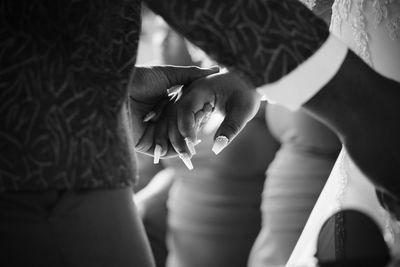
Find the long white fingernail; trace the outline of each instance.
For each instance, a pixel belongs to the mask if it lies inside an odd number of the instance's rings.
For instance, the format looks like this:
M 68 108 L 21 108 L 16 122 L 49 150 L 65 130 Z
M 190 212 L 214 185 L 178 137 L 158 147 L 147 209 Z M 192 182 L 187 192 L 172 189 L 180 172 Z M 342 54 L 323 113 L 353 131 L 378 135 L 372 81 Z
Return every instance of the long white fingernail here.
M 193 169 L 193 166 L 189 156 L 187 153 L 180 153 L 179 156 L 182 160 L 188 169 L 191 170 Z
M 186 138 L 184 139 L 189 150 L 192 155 L 195 155 L 196 153 L 195 146 L 194 148 L 195 144 L 195 143 L 190 140 L 189 138 Z
M 197 140 L 193 143 L 194 145 L 195 146 L 201 143 L 203 141 L 199 139 Z
M 225 136 L 219 136 L 215 139 L 214 144 L 212 148 L 212 151 L 217 155 L 228 145 L 229 141 L 229 139 Z
M 154 150 L 154 158 L 153 162 L 154 164 L 158 164 L 159 163 L 162 151 L 162 147 L 160 145 L 156 144 Z
M 156 116 L 156 113 L 154 111 L 150 111 L 152 112 L 147 113 L 143 120 L 143 122 L 147 122 L 149 121 Z
M 175 85 L 177 86 L 173 86 L 167 89 L 167 94 L 175 94 L 181 91 L 181 90 L 183 86 L 184 85 Z

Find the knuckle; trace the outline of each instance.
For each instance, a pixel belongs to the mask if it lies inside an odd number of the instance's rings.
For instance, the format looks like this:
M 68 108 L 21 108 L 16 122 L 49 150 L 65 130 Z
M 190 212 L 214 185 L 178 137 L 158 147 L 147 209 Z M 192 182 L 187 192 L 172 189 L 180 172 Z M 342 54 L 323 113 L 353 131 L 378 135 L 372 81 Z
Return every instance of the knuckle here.
M 237 134 L 241 129 L 241 125 L 239 123 L 232 120 L 227 120 L 229 121 L 225 121 L 223 126 L 224 130 L 233 134 Z

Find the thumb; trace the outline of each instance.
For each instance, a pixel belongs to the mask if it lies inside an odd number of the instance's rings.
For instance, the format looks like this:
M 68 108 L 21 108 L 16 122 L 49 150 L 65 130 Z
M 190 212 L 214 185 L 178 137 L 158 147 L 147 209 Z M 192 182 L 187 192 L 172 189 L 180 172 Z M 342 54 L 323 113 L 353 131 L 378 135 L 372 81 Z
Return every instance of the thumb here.
M 225 112 L 226 112 L 225 118 L 216 132 L 214 139 L 214 144 L 212 150 L 215 154 L 219 154 L 240 132 L 245 126 L 256 114 L 259 108 L 260 104 L 260 99 L 258 95 L 247 92 L 246 95 L 241 94 L 237 95 L 231 99 L 227 104 Z
M 129 83 L 130 87 L 130 91 L 129 92 L 133 99 L 147 103 L 158 99 L 165 94 L 167 89 L 174 86 L 188 84 L 197 79 L 219 72 L 219 67 L 205 68 L 201 68 L 193 66 L 188 67 L 186 66 L 158 66 L 146 67 L 136 66 Z
M 182 85 L 190 83 L 193 81 L 219 72 L 220 68 L 216 66 L 209 68 L 201 68 L 194 66 L 157 66 L 153 68 L 156 72 L 160 72 L 164 75 L 167 80 L 169 84 L 166 86 L 170 87 L 176 85 Z

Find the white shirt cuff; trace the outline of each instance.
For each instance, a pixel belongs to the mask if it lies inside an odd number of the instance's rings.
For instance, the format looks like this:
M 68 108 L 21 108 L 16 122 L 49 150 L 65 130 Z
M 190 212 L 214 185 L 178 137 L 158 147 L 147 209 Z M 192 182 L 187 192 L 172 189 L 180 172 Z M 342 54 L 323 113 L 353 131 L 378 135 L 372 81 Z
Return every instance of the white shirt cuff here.
M 318 92 L 321 88 L 329 82 L 338 71 L 342 64 L 346 56 L 348 50 L 347 46 L 330 33 L 330 35 L 324 44 L 310 57 L 295 69 L 277 81 L 272 83 L 266 84 L 258 88 L 257 91 L 262 95 L 264 100 L 267 100 L 272 103 L 278 103 L 286 107 L 291 110 L 297 110 Z

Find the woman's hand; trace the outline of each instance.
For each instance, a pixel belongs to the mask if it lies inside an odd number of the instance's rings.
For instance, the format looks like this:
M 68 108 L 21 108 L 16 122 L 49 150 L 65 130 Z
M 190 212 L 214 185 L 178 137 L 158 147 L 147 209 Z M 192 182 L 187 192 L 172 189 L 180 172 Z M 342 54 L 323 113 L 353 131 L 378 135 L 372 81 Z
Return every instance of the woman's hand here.
M 176 151 L 189 169 L 193 168 L 190 159 L 195 152 L 195 146 L 198 142 L 197 137 L 197 130 L 207 121 L 214 109 L 218 109 L 225 117 L 215 135 L 215 142 L 212 150 L 217 154 L 230 143 L 245 126 L 255 115 L 259 108 L 261 96 L 248 84 L 236 75 L 232 73 L 224 73 L 222 74 L 214 74 L 194 81 L 181 89 L 181 98 L 175 102 L 168 102 L 166 105 L 162 102 L 153 109 L 154 118 L 150 119 L 149 126 L 142 139 L 138 144 L 143 150 L 147 150 L 150 153 L 154 151 L 154 157 L 166 156 L 170 155 L 170 151 Z
M 222 123 L 216 132 L 213 150 L 216 155 L 231 142 L 244 127 L 256 114 L 260 104 L 260 95 L 248 84 L 236 75 L 232 73 L 225 73 L 221 74 L 215 74 L 197 80 L 182 88 L 182 97 L 175 103 L 169 103 L 167 109 L 167 115 L 155 123 L 159 130 L 155 135 L 155 143 L 164 147 L 169 142 L 180 155 L 185 164 L 191 169 L 190 156 L 195 153 L 194 147 L 197 143 L 197 132 L 201 125 L 205 123 L 210 116 L 214 109 L 218 109 L 225 117 Z M 169 136 L 169 140 L 165 141 L 165 136 Z M 149 139 L 152 134 L 147 134 Z M 168 134 L 164 134 L 167 130 Z
M 164 111 L 166 111 L 165 107 L 169 100 L 167 92 L 171 87 L 188 84 L 195 80 L 219 72 L 219 67 L 205 69 L 194 67 L 157 66 L 156 66 L 154 67 L 136 67 L 131 79 L 129 86 L 130 108 L 130 117 L 132 128 L 135 147 L 136 151 L 150 155 L 154 154 L 155 145 L 153 141 L 154 134 L 158 131 L 162 130 L 158 127 L 164 127 L 163 124 L 152 123 L 151 119 L 159 119 L 161 122 L 166 120 Z M 163 155 L 168 155 L 177 153 L 171 149 L 171 145 L 166 146 L 170 148 L 165 148 Z
M 216 155 L 228 145 L 254 116 L 258 111 L 261 99 L 260 95 L 247 83 L 235 74 L 227 72 L 228 73 L 214 74 L 209 76 L 192 82 L 187 88 L 183 88 L 183 94 L 181 99 L 177 104 L 177 126 L 182 137 L 194 142 L 196 141 L 196 132 L 200 125 L 206 120 L 212 110 L 217 109 L 223 114 L 224 118 L 214 137 L 214 143 L 213 150 Z

